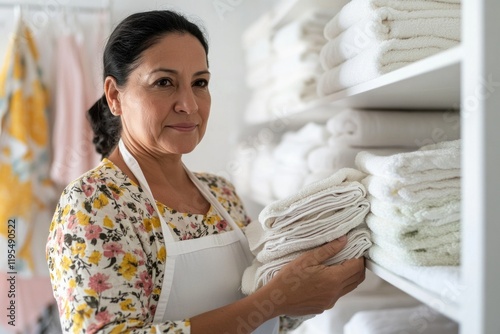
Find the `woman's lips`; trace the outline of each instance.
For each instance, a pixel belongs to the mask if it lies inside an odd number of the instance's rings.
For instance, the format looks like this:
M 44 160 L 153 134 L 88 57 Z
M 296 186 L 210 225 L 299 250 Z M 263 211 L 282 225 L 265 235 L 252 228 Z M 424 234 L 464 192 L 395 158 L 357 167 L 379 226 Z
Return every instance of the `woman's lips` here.
M 185 132 L 189 132 L 194 130 L 197 126 L 197 124 L 191 123 L 180 123 L 176 124 L 168 125 L 167 127 L 178 131 Z

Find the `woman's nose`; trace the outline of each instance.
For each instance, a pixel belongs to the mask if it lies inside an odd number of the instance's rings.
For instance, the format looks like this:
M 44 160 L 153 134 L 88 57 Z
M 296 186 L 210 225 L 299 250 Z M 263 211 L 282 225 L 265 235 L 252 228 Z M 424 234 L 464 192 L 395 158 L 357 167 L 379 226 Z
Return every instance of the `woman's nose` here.
M 198 104 L 196 100 L 196 97 L 193 91 L 192 87 L 183 87 L 178 90 L 177 98 L 174 109 L 177 112 L 181 112 L 190 114 L 198 111 Z

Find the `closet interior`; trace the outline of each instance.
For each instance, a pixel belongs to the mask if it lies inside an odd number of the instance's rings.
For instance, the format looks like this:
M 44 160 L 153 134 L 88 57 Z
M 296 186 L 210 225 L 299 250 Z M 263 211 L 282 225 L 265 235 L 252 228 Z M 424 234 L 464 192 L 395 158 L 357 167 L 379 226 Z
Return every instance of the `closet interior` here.
M 264 207 L 343 167 L 359 167 L 364 156 L 374 154 L 380 157 L 414 151 L 426 145 L 444 142 L 458 147 L 458 156 L 451 155 L 443 180 L 436 176 L 436 184 L 443 182 L 454 189 L 442 189 L 435 201 L 451 196 L 454 200 L 448 206 L 449 214 L 440 217 L 455 223 L 428 230 L 432 233 L 447 226 L 446 239 L 453 240 L 452 260 L 426 249 L 427 260 L 405 263 L 377 260 L 376 254 L 366 261 L 369 271 L 456 324 L 461 333 L 495 333 L 500 327 L 500 320 L 495 316 L 500 290 L 495 285 L 500 277 L 500 268 L 493 258 L 499 248 L 493 237 L 500 231 L 496 222 L 499 211 L 494 199 L 498 198 L 500 179 L 494 174 L 500 155 L 493 147 L 498 135 L 494 128 L 500 120 L 497 110 L 500 103 L 498 88 L 500 47 L 493 41 L 500 28 L 493 16 L 500 8 L 498 3 L 490 0 L 436 1 L 321 1 L 291 0 L 282 2 L 263 15 L 248 28 L 243 38 L 247 71 L 247 84 L 252 93 L 245 115 L 245 121 L 236 155 L 239 167 L 233 170 L 233 179 L 242 196 L 259 207 Z M 371 132 L 369 125 L 361 125 L 350 118 L 363 117 L 377 129 L 365 137 L 366 148 L 353 138 L 355 148 L 345 149 L 342 157 L 333 155 L 328 147 L 339 147 L 332 136 L 356 137 L 356 131 Z M 437 315 L 393 313 L 395 317 L 405 317 L 409 330 L 427 330 Z M 399 17 L 415 23 L 413 31 L 397 24 Z M 410 15 L 401 15 L 397 7 L 406 5 L 414 7 Z M 379 202 L 371 208 L 385 214 L 391 209 Z M 367 3 L 378 9 L 376 14 L 367 14 Z M 417 160 L 413 162 L 423 169 L 426 162 Z M 356 16 L 363 25 L 354 30 Z M 381 44 L 377 48 L 372 45 L 372 36 Z M 370 151 L 364 155 L 355 155 L 364 150 Z M 418 135 L 419 127 L 427 127 Z

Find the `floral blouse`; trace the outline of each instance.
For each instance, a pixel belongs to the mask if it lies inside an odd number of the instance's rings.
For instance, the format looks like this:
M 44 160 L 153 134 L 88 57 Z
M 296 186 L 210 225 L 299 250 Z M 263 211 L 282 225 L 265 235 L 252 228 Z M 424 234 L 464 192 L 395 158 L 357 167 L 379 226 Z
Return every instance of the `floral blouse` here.
M 156 333 L 158 329 L 163 333 L 190 334 L 190 319 L 175 319 L 157 326 L 151 325 L 161 291 L 166 257 L 166 253 L 160 221 L 154 206 L 156 204 L 168 224 L 174 236 L 178 237 L 179 241 L 232 230 L 211 207 L 205 216 L 178 212 L 160 203 L 151 203 L 141 188 L 109 160 L 104 159 L 99 166 L 83 175 L 65 188 L 52 219 L 46 250 L 48 263 L 54 294 L 58 305 L 63 333 Z M 232 185 L 224 179 L 214 175 L 196 173 L 196 177 L 207 184 L 212 193 L 240 227 L 246 226 L 250 220 Z M 288 326 L 297 326 L 291 322 Z

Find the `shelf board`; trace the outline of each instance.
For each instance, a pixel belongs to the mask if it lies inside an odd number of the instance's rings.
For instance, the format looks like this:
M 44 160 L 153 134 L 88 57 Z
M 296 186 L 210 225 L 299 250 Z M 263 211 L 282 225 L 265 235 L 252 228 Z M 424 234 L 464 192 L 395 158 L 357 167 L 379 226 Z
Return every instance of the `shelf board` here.
M 424 303 L 453 320 L 460 323 L 460 309 L 459 305 L 422 287 L 419 286 L 413 282 L 396 274 L 373 262 L 367 259 L 366 262 L 366 267 L 375 274 L 389 283 Z

